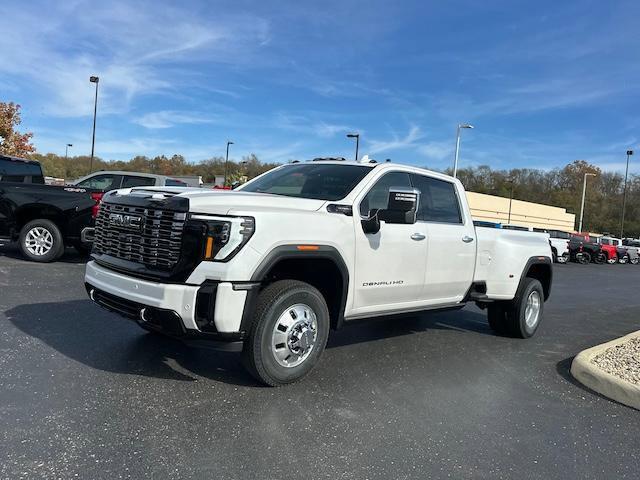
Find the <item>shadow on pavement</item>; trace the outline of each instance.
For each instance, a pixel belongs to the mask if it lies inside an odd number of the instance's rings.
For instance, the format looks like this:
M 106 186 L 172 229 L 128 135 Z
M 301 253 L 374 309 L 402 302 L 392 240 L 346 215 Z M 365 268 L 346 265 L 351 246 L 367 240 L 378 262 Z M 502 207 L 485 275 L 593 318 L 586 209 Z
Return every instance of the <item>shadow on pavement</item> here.
M 327 347 L 330 348 L 409 335 L 429 330 L 449 330 L 475 333 L 494 336 L 488 325 L 486 314 L 465 309 L 443 312 L 429 312 L 422 314 L 414 314 L 392 318 L 384 317 L 360 320 L 346 323 L 344 328 L 336 332 L 331 333 Z
M 103 310 L 86 299 L 54 303 L 26 304 L 15 307 L 5 312 L 6 317 L 21 331 L 32 337 L 37 338 L 64 355 L 90 367 L 104 371 L 194 382 L 198 376 L 235 385 L 250 386 L 259 386 L 241 365 L 240 355 L 187 345 L 177 340 L 144 331 L 133 322 Z M 493 336 L 483 314 L 465 311 L 433 313 L 428 315 L 414 315 L 403 318 L 358 321 L 356 325 L 350 324 L 338 332 L 331 332 L 327 348 L 331 348 L 409 335 L 432 329 L 467 331 Z
M 26 334 L 39 339 L 64 355 L 92 368 L 110 372 L 194 382 L 198 376 L 236 385 L 251 386 L 258 385 L 241 365 L 239 355 L 188 346 L 177 340 L 144 331 L 131 321 L 105 311 L 86 300 L 20 305 L 5 312 L 6 317 L 19 329 Z
M 81 254 L 78 251 L 71 247 L 65 249 L 65 252 L 55 263 L 84 263 L 88 261 L 89 255 Z M 16 244 L 11 244 L 0 247 L 0 257 L 4 257 L 28 262 L 22 254 L 19 248 Z M 37 265 L 38 265 L 38 262 L 29 262 Z

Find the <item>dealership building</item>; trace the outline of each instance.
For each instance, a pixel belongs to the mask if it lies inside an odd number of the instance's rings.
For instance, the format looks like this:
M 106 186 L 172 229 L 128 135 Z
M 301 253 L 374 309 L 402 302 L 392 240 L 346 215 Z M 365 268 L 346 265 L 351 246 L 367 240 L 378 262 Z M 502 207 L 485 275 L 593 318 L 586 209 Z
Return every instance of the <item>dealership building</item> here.
M 473 192 L 466 192 L 472 216 L 475 220 L 532 227 L 571 232 L 575 230 L 575 215 L 568 212 L 563 208 L 523 201 Z

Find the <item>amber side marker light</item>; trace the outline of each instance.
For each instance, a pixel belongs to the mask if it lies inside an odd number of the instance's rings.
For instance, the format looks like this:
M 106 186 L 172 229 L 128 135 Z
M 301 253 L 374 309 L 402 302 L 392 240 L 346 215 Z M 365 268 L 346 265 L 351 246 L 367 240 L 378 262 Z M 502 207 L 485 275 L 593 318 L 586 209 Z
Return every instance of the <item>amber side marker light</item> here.
M 299 245 L 295 248 L 300 251 L 315 251 L 319 250 L 319 246 L 317 245 Z
M 214 240 L 213 237 L 207 237 L 205 252 L 205 259 L 211 259 L 212 257 Z

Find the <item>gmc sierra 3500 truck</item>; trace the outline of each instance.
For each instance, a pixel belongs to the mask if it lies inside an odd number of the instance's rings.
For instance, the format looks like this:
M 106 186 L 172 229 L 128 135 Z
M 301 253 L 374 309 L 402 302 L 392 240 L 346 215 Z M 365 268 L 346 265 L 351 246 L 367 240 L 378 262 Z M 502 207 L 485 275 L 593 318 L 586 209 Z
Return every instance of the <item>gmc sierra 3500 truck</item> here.
M 462 307 L 469 301 L 487 309 L 490 327 L 500 334 L 526 338 L 536 333 L 552 283 L 552 255 L 547 238 L 526 232 L 474 227 L 462 184 L 452 177 L 413 167 L 387 163 L 316 161 L 281 165 L 233 191 L 147 187 L 113 191 L 104 195 L 96 221 L 92 260 L 87 264 L 85 280 L 89 297 L 99 305 L 135 320 L 142 328 L 184 339 L 209 339 L 218 349 L 241 350 L 244 363 L 257 379 L 273 387 L 298 380 L 313 369 L 325 347 L 329 331 L 356 319 Z

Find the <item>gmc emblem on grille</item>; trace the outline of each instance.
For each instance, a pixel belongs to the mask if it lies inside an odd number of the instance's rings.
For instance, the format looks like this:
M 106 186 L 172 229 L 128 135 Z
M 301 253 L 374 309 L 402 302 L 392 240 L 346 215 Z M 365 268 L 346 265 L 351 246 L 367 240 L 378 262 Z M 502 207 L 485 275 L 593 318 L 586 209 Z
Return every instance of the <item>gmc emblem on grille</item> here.
M 142 218 L 138 216 L 134 216 L 130 215 L 115 213 L 111 213 L 109 216 L 109 224 L 115 226 L 131 229 L 137 230 L 141 230 L 142 224 Z

